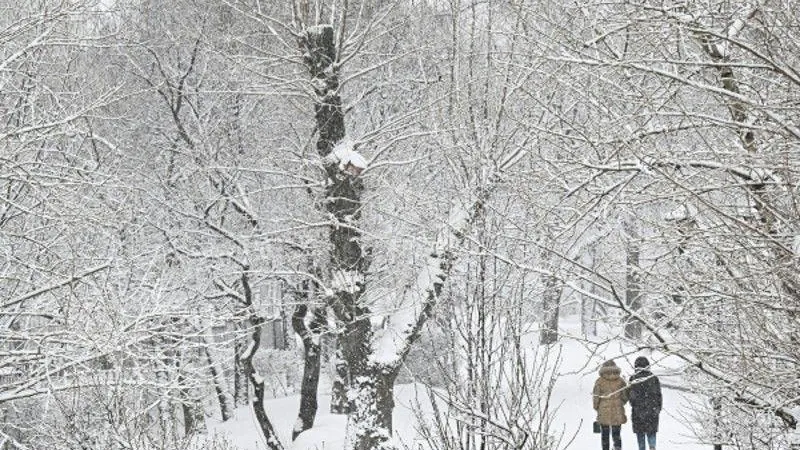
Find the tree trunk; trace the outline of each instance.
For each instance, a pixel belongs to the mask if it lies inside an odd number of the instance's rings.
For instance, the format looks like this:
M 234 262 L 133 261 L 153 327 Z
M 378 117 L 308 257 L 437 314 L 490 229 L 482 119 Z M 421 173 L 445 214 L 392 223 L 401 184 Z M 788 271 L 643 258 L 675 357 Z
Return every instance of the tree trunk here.
M 381 448 L 394 448 L 389 442 L 392 436 L 393 386 L 398 370 L 399 365 L 389 367 L 371 362 L 373 332 L 369 318 L 370 311 L 356 303 L 351 295 L 343 293 L 344 301 L 333 306 L 338 318 L 344 322 L 344 329 L 339 338 L 343 359 L 347 362 L 350 378 L 347 386 L 349 417 L 347 433 L 348 450 L 373 450 Z
M 183 371 L 184 359 L 184 352 L 180 350 L 176 352 L 174 360 L 176 369 L 178 373 L 177 378 L 178 386 L 180 386 L 179 393 L 181 412 L 184 427 L 183 431 L 185 436 L 191 436 L 201 430 L 204 419 L 200 400 L 191 395 L 191 390 L 187 386 L 187 381 Z
M 581 295 L 581 329 L 583 336 L 597 336 L 596 304 L 596 300 L 588 295 Z M 591 284 L 583 288 L 594 294 L 594 286 Z
M 175 392 L 168 389 L 163 389 L 158 395 L 156 414 L 157 414 L 157 422 L 165 436 L 174 437 L 177 433 L 175 429 L 178 423 L 175 414 L 175 404 L 169 399 L 174 398 Z M 163 386 L 168 386 L 170 377 L 166 371 L 161 370 L 156 373 L 156 380 Z M 169 367 L 170 361 L 165 360 L 165 367 Z
M 385 329 L 375 343 L 370 319 L 372 312 L 362 302 L 369 259 L 363 256 L 369 251 L 362 252 L 359 228 L 363 183 L 356 173 L 348 173 L 340 168 L 337 152 L 332 155 L 335 146 L 342 143 L 345 136 L 344 116 L 339 93 L 338 55 L 333 28 L 330 24 L 306 28 L 297 38 L 303 59 L 312 78 L 316 124 L 319 137 L 316 146 L 326 171 L 324 208 L 331 219 L 329 238 L 332 245 L 330 273 L 333 293 L 327 298 L 328 306 L 332 308 L 340 325 L 339 346 L 348 371 L 347 387 L 351 410 L 348 425 L 347 449 L 366 450 L 394 447 L 390 440 L 392 436 L 393 385 L 399 368 L 430 314 L 454 260 L 453 247 L 461 242 L 476 216 L 482 213 L 484 203 L 496 181 L 494 176 L 489 176 L 487 188 L 480 190 L 466 208 L 459 207 L 452 211 L 446 226 L 438 231 L 433 252 L 426 257 L 427 266 L 417 279 L 418 290 L 404 297 L 403 301 L 413 299 L 420 312 L 409 322 L 398 322 L 400 334 L 386 334 Z M 501 163 L 498 173 L 516 160 L 516 154 Z M 379 356 L 373 355 L 373 345 Z
M 247 340 L 241 337 L 236 333 L 234 340 L 234 362 L 233 375 L 234 393 L 233 391 L 234 406 L 239 406 L 246 405 L 249 400 L 249 387 L 248 376 L 246 372 L 244 364 L 242 362 L 242 354 L 246 349 Z M 239 325 L 237 324 L 237 331 L 239 331 Z
M 349 387 L 351 391 L 352 409 L 348 423 L 347 438 L 351 448 L 355 450 L 374 450 L 384 448 L 394 448 L 389 442 L 393 434 L 392 414 L 394 406 L 393 387 L 397 374 L 397 370 L 387 370 L 379 366 L 368 366 L 364 373 L 356 377 Z
M 253 364 L 253 357 L 260 346 L 262 329 L 265 319 L 256 314 L 253 304 L 253 296 L 248 276 L 249 267 L 245 267 L 241 278 L 244 294 L 245 304 L 249 312 L 249 320 L 252 332 L 250 342 L 247 348 L 240 356 L 240 361 L 254 389 L 254 396 L 252 404 L 256 419 L 269 450 L 284 450 L 283 446 L 278 437 L 264 408 L 264 400 L 265 384 L 263 379 L 256 370 Z
M 203 430 L 204 426 L 204 416 L 202 406 L 199 400 L 194 398 L 190 394 L 189 389 L 183 387 L 180 392 L 182 413 L 184 426 L 184 436 L 191 436 Z M 182 375 L 179 378 L 179 383 L 183 383 L 185 381 Z
M 317 391 L 319 382 L 321 363 L 320 329 L 325 325 L 325 308 L 313 308 L 311 321 L 307 326 L 305 322 L 309 307 L 301 302 L 295 309 L 292 319 L 292 326 L 295 332 L 301 337 L 304 348 L 304 370 L 300 393 L 300 407 L 297 420 L 292 433 L 292 440 L 296 439 L 300 433 L 313 427 L 318 407 Z
M 714 450 L 722 450 L 724 446 L 720 443 L 722 439 L 720 430 L 721 424 L 720 426 L 721 406 L 721 400 L 715 397 L 711 397 L 711 402 L 713 410 L 714 417 L 713 421 L 714 427 L 714 434 L 713 439 L 716 441 L 713 445 Z
M 581 281 L 581 285 L 584 291 L 588 292 L 589 294 L 581 294 L 581 328 L 583 336 L 597 336 L 597 323 L 596 316 L 597 302 L 590 294 L 596 294 L 596 281 L 591 279 Z M 593 274 L 596 268 L 595 256 L 596 254 L 596 245 L 593 244 L 589 246 L 584 254 L 585 261 L 583 263 Z
M 348 366 L 341 351 L 341 347 L 337 338 L 334 343 L 336 347 L 334 353 L 334 370 L 331 394 L 330 412 L 334 414 L 346 414 L 350 412 L 349 403 L 347 396 L 347 387 L 349 384 L 350 378 Z
M 220 369 L 215 359 L 212 355 L 208 343 L 205 344 L 204 350 L 215 391 L 219 404 L 222 422 L 227 421 L 231 419 L 233 415 L 233 405 L 228 391 L 225 387 L 225 381 L 223 377 L 223 373 Z
M 641 310 L 641 286 L 640 263 L 640 237 L 638 232 L 632 223 L 627 222 L 625 227 L 628 234 L 626 250 L 626 279 L 625 302 L 630 312 L 637 313 Z M 642 334 L 642 325 L 640 320 L 635 317 L 628 317 L 625 324 L 624 333 L 625 337 L 629 339 L 640 339 Z
M 334 278 L 339 276 L 345 280 L 346 286 L 340 286 L 340 291 L 334 293 L 335 298 L 331 299 L 338 320 L 347 323 L 359 319 L 357 314 L 359 298 L 364 289 L 363 281 L 367 262 L 363 256 L 360 244 L 360 233 L 355 226 L 338 226 L 339 223 L 356 224 L 360 217 L 361 199 L 363 184 L 359 178 L 340 171 L 337 160 L 330 158 L 333 148 L 345 138 L 344 114 L 339 93 L 338 69 L 335 64 L 337 56 L 333 27 L 329 25 L 319 25 L 305 30 L 298 41 L 315 90 L 314 106 L 316 123 L 319 137 L 316 143 L 318 154 L 324 159 L 327 178 L 324 204 L 327 211 L 335 220 L 329 230 L 329 240 L 332 245 L 330 270 Z M 340 341 L 337 345 L 336 369 L 331 406 L 331 413 L 348 413 L 347 390 L 350 380 L 347 356 L 341 357 L 338 349 L 348 346 Z M 353 340 L 352 336 L 344 334 L 339 339 Z
M 560 307 L 560 300 L 563 288 L 558 278 L 554 274 L 546 277 L 543 295 L 543 311 L 544 317 L 540 339 L 540 345 L 550 345 L 556 343 L 558 339 L 558 331 Z

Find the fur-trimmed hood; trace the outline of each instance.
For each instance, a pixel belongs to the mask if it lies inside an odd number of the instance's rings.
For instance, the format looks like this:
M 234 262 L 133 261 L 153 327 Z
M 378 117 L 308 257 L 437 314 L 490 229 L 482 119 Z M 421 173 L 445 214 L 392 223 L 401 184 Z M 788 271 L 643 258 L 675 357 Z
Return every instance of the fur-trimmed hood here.
M 599 371 L 599 375 L 603 378 L 609 380 L 615 380 L 621 378 L 621 370 L 612 360 L 604 362 Z

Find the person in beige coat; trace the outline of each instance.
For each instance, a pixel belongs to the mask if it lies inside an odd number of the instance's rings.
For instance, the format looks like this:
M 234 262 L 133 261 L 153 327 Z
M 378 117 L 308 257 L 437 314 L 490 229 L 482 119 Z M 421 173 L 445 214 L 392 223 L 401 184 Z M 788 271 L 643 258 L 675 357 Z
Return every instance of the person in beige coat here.
M 609 437 L 613 438 L 614 450 L 620 450 L 622 446 L 620 433 L 621 425 L 627 422 L 624 405 L 628 400 L 628 385 L 622 377 L 620 368 L 611 360 L 603 363 L 599 370 L 599 377 L 594 384 L 593 393 L 593 406 L 597 414 L 597 420 L 601 427 L 601 440 L 602 450 L 609 450 Z

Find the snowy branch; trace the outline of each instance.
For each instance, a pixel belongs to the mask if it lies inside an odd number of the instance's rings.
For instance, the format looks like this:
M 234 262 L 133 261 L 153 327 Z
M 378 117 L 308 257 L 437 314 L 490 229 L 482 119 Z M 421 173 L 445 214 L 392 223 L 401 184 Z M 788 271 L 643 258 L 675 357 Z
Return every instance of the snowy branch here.
M 3 304 L 0 308 L 6 308 L 36 297 L 40 295 L 59 288 L 66 286 L 95 273 L 110 267 L 109 263 L 90 269 L 82 273 L 56 283 L 23 295 Z
M 701 358 L 697 357 L 691 349 L 683 347 L 678 339 L 670 335 L 667 330 L 661 329 L 633 310 L 629 308 L 623 298 L 615 294 L 617 301 L 617 306 L 627 314 L 631 319 L 639 322 L 652 333 L 658 342 L 658 348 L 667 353 L 678 357 L 707 375 L 721 382 L 725 385 L 736 389 L 737 395 L 736 401 L 774 412 L 789 428 L 796 429 L 798 419 L 795 414 L 765 392 L 755 392 L 750 385 L 739 382 L 731 371 L 715 367 L 709 364 Z
M 633 160 L 623 161 L 610 165 L 583 164 L 585 167 L 604 172 L 626 172 L 630 171 L 641 172 L 646 170 L 648 166 L 653 167 L 676 169 L 680 169 L 685 167 L 698 168 L 722 171 L 748 182 L 763 184 L 767 183 L 782 184 L 783 180 L 775 173 L 766 169 L 756 169 L 744 166 L 736 166 L 715 161 L 701 160 L 679 160 L 655 160 L 647 161 Z
M 396 311 L 388 317 L 386 328 L 376 331 L 373 343 L 372 363 L 393 367 L 401 363 L 438 300 L 438 296 L 457 257 L 456 252 L 475 221 L 482 213 L 484 204 L 488 199 L 498 180 L 501 171 L 490 178 L 488 183 L 468 202 L 453 207 L 445 223 L 439 228 L 431 251 L 410 287 L 403 292 Z M 507 158 L 504 168 L 510 167 L 512 163 Z M 516 156 L 512 161 L 517 161 Z

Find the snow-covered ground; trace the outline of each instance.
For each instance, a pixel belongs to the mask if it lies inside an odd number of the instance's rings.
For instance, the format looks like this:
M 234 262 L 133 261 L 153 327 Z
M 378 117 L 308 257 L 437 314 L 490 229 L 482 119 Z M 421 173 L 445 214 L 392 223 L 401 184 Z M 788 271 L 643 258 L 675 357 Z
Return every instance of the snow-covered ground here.
M 591 404 L 591 391 L 597 375 L 596 370 L 605 359 L 614 357 L 626 377 L 633 373 L 632 362 L 638 355 L 615 339 L 600 347 L 589 346 L 577 339 L 563 337 L 557 347 L 561 354 L 562 362 L 558 370 L 560 375 L 554 389 L 552 403 L 557 408 L 552 432 L 562 433 L 562 447 L 569 443 L 567 448 L 582 450 L 599 447 L 599 436 L 591 433 L 591 424 L 595 417 Z M 340 450 L 343 444 L 346 416 L 328 414 L 330 397 L 325 393 L 321 393 L 319 411 L 315 427 L 304 433 L 292 444 L 289 435 L 296 419 L 300 399 L 295 396 L 266 401 L 268 412 L 284 443 L 292 450 Z M 692 438 L 690 421 L 691 413 L 690 402 L 698 400 L 690 394 L 665 387 L 658 443 L 658 449 L 685 450 L 698 450 L 709 447 L 698 443 Z M 396 407 L 394 413 L 395 436 L 410 449 L 417 449 L 416 414 L 413 407 L 416 396 L 425 396 L 425 389 L 418 385 L 406 384 L 395 387 Z M 250 409 L 239 409 L 235 420 L 212 425 L 212 433 L 223 435 L 239 450 L 262 450 L 266 448 L 257 432 L 257 426 Z M 655 355 L 648 355 L 655 364 L 653 370 L 665 384 L 680 385 L 680 380 L 675 374 L 676 363 L 668 358 L 663 359 Z M 636 440 L 629 423 L 623 426 L 623 449 L 636 449 Z M 566 336 L 578 330 L 577 325 L 566 323 L 562 331 Z M 530 346 L 534 345 L 538 336 L 530 334 Z M 629 405 L 626 409 L 630 418 Z
M 626 380 L 633 372 L 633 360 L 642 354 L 616 340 L 611 340 L 606 344 L 596 348 L 576 339 L 562 337 L 560 342 L 562 362 L 559 368 L 560 376 L 557 380 L 553 394 L 553 401 L 558 407 L 554 424 L 563 428 L 565 442 L 574 436 L 572 444 L 567 448 L 581 450 L 595 448 L 599 448 L 599 436 L 591 433 L 591 425 L 595 418 L 595 413 L 592 408 L 591 393 L 594 383 L 597 378 L 597 370 L 604 360 L 613 358 L 620 367 Z M 691 403 L 699 401 L 694 395 L 681 391 L 664 387 L 662 391 L 663 397 L 663 409 L 660 418 L 657 449 L 693 450 L 708 449 L 709 445 L 700 445 L 694 438 L 691 431 Z M 643 354 L 651 360 L 653 373 L 658 375 L 664 385 L 680 385 L 680 377 L 675 375 L 681 364 L 671 358 L 649 354 Z M 630 421 L 622 427 L 623 449 L 637 449 L 636 437 L 632 431 Z M 579 325 L 567 323 L 561 331 L 567 335 L 578 335 Z M 626 413 L 630 419 L 630 406 L 626 405 Z

